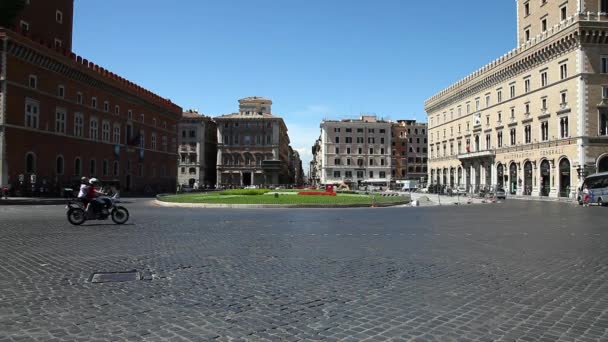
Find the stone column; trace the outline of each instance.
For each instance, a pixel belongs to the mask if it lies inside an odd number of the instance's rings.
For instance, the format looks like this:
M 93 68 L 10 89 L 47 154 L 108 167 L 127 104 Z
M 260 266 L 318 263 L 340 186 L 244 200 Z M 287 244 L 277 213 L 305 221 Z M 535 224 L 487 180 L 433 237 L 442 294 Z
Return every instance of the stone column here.
M 498 184 L 497 167 L 495 162 L 493 162 L 490 167 L 491 169 L 491 186 L 495 188 L 496 188 Z
M 477 184 L 476 183 L 476 178 L 477 172 L 476 167 L 476 163 L 472 163 L 470 167 L 470 187 L 469 191 L 470 193 L 474 193 L 476 189 Z
M 538 167 L 537 166 L 536 162 L 532 162 L 533 166 L 532 172 L 533 171 L 532 177 L 533 181 L 533 189 L 531 195 L 537 197 L 541 196 L 540 195 L 540 176 L 541 178 L 540 172 L 540 168 Z
M 550 163 L 550 188 L 549 197 L 556 198 L 558 197 L 558 190 L 559 176 L 556 171 L 556 169 L 555 160 L 551 160 Z
M 469 170 L 466 164 L 463 164 L 462 167 L 462 178 L 463 184 L 465 188 L 466 192 L 469 192 L 470 178 L 470 172 L 468 172 Z
M 516 195 L 519 196 L 523 196 L 524 190 L 524 179 L 525 175 L 522 173 L 524 172 L 520 161 L 517 164 L 517 168 L 518 172 L 516 181 L 517 187 Z

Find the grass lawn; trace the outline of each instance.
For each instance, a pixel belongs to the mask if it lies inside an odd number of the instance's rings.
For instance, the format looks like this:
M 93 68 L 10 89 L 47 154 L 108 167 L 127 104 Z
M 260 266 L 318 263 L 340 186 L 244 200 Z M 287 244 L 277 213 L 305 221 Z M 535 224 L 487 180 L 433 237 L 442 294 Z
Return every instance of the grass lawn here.
M 202 194 L 187 194 L 173 195 L 160 198 L 163 201 L 177 203 L 198 203 L 221 204 L 263 204 L 296 205 L 300 204 L 307 205 L 326 205 L 355 204 L 372 204 L 372 196 L 362 195 L 339 194 L 335 197 L 331 196 L 303 196 L 287 194 L 278 196 L 278 198 L 272 195 L 220 195 L 220 193 L 212 193 Z M 376 196 L 376 203 L 406 203 L 410 198 L 398 197 L 388 197 Z

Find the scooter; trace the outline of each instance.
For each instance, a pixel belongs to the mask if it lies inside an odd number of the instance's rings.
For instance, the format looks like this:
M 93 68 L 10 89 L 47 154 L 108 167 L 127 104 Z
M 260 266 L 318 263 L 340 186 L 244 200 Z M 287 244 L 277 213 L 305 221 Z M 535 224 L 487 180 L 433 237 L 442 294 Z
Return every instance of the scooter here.
M 67 214 L 67 218 L 70 223 L 74 225 L 80 225 L 87 221 L 94 220 L 107 220 L 110 216 L 114 223 L 121 225 L 126 223 L 130 216 L 129 211 L 124 207 L 116 204 L 120 203 L 119 194 L 117 193 L 112 196 L 101 196 L 96 199 L 103 204 L 97 206 L 101 207 L 94 211 L 87 214 L 85 206 L 83 202 L 77 199 L 69 199 L 66 206 Z

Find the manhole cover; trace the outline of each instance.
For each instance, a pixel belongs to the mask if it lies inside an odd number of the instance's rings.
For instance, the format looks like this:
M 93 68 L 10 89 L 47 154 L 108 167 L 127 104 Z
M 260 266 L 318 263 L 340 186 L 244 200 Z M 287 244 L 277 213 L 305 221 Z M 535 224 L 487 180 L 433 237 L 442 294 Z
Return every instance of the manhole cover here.
M 141 280 L 139 272 L 135 271 L 130 271 L 128 272 L 105 272 L 95 273 L 92 275 L 91 282 L 94 283 L 117 282 L 123 282 Z

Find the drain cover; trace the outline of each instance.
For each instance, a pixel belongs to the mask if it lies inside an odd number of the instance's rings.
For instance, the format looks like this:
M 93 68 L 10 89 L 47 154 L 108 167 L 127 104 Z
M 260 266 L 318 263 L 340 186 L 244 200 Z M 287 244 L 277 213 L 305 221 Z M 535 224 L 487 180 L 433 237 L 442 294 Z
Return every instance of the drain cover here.
M 127 272 L 105 272 L 95 273 L 92 275 L 91 282 L 94 283 L 117 282 L 123 282 L 140 280 L 141 278 L 139 272 L 135 271 L 131 271 Z

